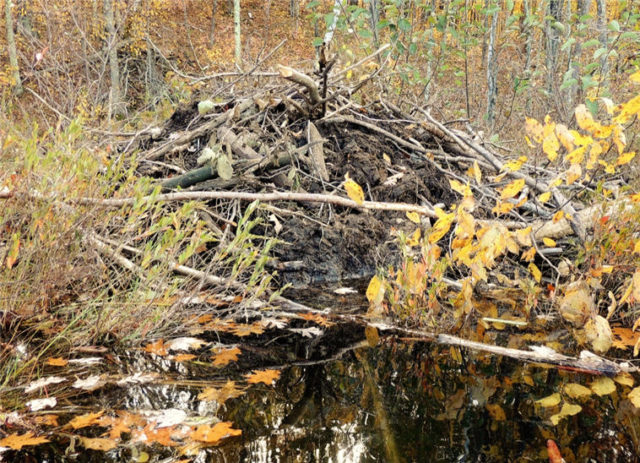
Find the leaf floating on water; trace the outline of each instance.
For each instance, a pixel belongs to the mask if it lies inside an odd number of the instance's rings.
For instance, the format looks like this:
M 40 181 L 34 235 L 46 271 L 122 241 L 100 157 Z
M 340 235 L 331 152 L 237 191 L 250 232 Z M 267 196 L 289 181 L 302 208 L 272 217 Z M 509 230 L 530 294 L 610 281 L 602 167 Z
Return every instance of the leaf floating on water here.
M 209 401 L 215 401 L 221 404 L 227 401 L 225 400 L 236 398 L 241 396 L 244 394 L 244 390 L 237 388 L 235 382 L 229 380 L 223 387 L 218 389 L 214 388 L 208 388 L 202 391 L 198 396 L 198 400 Z
M 51 377 L 46 377 L 32 382 L 27 386 L 25 388 L 25 393 L 29 393 L 45 387 L 52 384 L 57 384 L 62 382 L 66 380 L 66 378 L 53 376 L 49 376 Z
M 196 358 L 196 355 L 192 354 L 176 354 L 178 355 L 170 356 L 169 359 L 174 361 L 177 362 L 182 362 L 192 360 Z
M 8 447 L 14 450 L 19 450 L 26 446 L 32 446 L 41 444 L 49 442 L 49 440 L 43 437 L 34 437 L 33 432 L 30 431 L 22 435 L 19 435 L 16 433 L 10 435 L 0 440 L 0 447 Z
M 104 410 L 94 413 L 89 413 L 82 415 L 74 417 L 70 422 L 65 425 L 66 428 L 72 428 L 75 430 L 91 426 L 100 424 L 100 417 L 104 414 Z
M 57 399 L 54 397 L 48 397 L 50 398 L 36 399 L 26 402 L 26 406 L 32 411 L 37 411 L 42 410 L 48 408 L 54 408 L 57 404 Z
M 143 384 L 148 383 L 154 380 L 159 376 L 155 373 L 146 373 L 138 372 L 133 375 L 126 377 L 120 380 L 116 384 L 120 386 L 130 384 Z
M 242 350 L 237 347 L 226 349 L 216 349 L 215 354 L 212 358 L 214 366 L 220 367 L 228 365 L 229 363 L 237 361 Z
M 362 205 L 364 201 L 364 193 L 360 185 L 350 178 L 348 172 L 345 177 L 344 187 L 346 191 L 349 198 L 356 202 L 357 204 Z
M 260 335 L 264 332 L 264 328 L 263 323 L 257 322 L 252 324 L 238 324 L 234 326 L 231 330 L 233 334 L 240 337 L 244 337 L 248 336 L 252 334 Z
M 546 408 L 550 408 L 555 406 L 559 404 L 561 401 L 561 397 L 559 393 L 555 393 L 543 398 L 536 401 L 535 403 L 536 403 L 541 406 Z
M 111 450 L 117 446 L 117 442 L 115 440 L 106 438 L 94 438 L 80 437 L 80 441 L 83 447 L 90 450 L 107 451 Z
M 591 388 L 597 395 L 602 396 L 610 394 L 616 391 L 616 387 L 614 382 L 611 378 L 605 377 L 601 377 L 594 380 L 591 384 Z
M 633 377 L 630 373 L 626 372 L 622 372 L 613 378 L 615 382 L 622 385 L 631 387 L 633 386 L 635 381 Z
M 215 445 L 219 443 L 224 439 L 230 437 L 242 435 L 242 431 L 237 429 L 232 429 L 232 422 L 220 422 L 212 427 L 208 425 L 200 425 L 190 435 L 191 439 L 209 444 Z
M 588 397 L 592 395 L 592 390 L 582 385 L 575 383 L 569 383 L 564 386 L 564 393 L 570 397 L 575 399 L 584 397 Z
M 254 371 L 253 373 L 245 375 L 249 384 L 254 384 L 263 383 L 267 385 L 271 385 L 278 380 L 281 374 L 280 370 L 263 370 L 259 371 Z

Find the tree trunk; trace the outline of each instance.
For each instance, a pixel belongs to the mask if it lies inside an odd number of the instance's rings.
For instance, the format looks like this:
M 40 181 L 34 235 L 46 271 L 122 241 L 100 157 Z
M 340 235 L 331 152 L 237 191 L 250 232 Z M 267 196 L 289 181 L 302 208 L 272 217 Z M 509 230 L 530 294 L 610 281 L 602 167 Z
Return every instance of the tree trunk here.
M 108 48 L 108 55 L 110 75 L 111 84 L 110 91 L 109 114 L 119 115 L 125 114 L 122 106 L 120 83 L 120 75 L 117 51 L 118 45 L 117 31 L 115 21 L 114 7 L 113 0 L 104 0 L 104 8 L 105 24 L 107 32 L 108 40 L 107 44 Z
M 5 13 L 6 25 L 5 23 L 7 41 L 7 45 L 13 81 L 13 91 L 15 95 L 19 95 L 23 93 L 22 83 L 17 56 L 17 49 L 15 40 L 12 10 L 12 4 L 11 0 L 5 0 Z
M 495 108 L 497 97 L 497 84 L 496 80 L 497 76 L 496 36 L 497 32 L 498 18 L 499 16 L 498 11 L 495 11 L 492 16 L 487 55 L 487 121 L 490 126 L 493 127 L 495 120 Z
M 607 52 L 603 53 L 601 60 L 600 85 L 600 90 L 608 87 L 607 79 L 608 75 L 608 39 L 607 26 L 606 0 L 596 0 L 597 12 L 597 27 L 599 34 L 600 47 L 606 49 Z
M 235 48 L 235 58 L 236 66 L 240 69 L 242 69 L 242 58 L 241 35 L 241 17 L 240 0 L 234 0 L 234 26 Z
M 532 19 L 533 19 L 531 7 L 529 0 L 524 0 L 523 4 L 525 17 L 524 24 L 526 38 L 525 47 L 525 56 L 524 77 L 527 81 L 527 86 L 525 106 L 525 114 L 531 114 L 532 84 L 532 73 L 531 69 L 532 57 L 532 49 L 534 34 L 533 35 Z
M 380 20 L 380 0 L 369 0 L 370 20 L 370 25 L 372 32 L 373 37 L 374 45 L 376 49 L 380 47 L 379 39 L 379 35 L 377 26 Z
M 209 41 L 210 47 L 213 47 L 215 43 L 215 34 L 216 20 L 217 4 L 217 0 L 212 0 L 212 15 L 210 24 L 210 28 Z
M 333 12 L 333 19 L 331 24 L 327 24 L 327 30 L 325 34 L 323 42 L 328 47 L 332 39 L 337 25 L 338 19 L 342 9 L 342 5 L 344 0 L 334 0 L 334 4 L 332 14 Z

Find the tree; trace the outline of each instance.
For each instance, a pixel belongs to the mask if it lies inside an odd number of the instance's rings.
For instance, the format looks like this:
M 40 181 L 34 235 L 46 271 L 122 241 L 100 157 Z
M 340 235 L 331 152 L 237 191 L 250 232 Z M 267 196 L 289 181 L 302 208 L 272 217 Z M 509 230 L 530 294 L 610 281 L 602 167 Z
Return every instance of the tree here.
M 14 31 L 14 26 L 12 12 L 12 4 L 11 0 L 5 0 L 5 11 L 7 46 L 9 55 L 9 59 L 12 72 L 13 82 L 13 90 L 16 95 L 20 95 L 23 91 L 22 84 L 17 57 L 17 52 Z
M 114 7 L 113 0 L 103 0 L 104 12 L 106 29 L 108 36 L 107 46 L 111 85 L 109 99 L 109 114 L 122 115 L 124 111 L 121 100 L 120 77 L 119 66 L 117 52 L 117 30 L 115 20 Z
M 241 36 L 241 19 L 240 0 L 234 0 L 234 26 L 235 48 L 235 58 L 236 66 L 241 69 L 242 67 L 242 59 Z

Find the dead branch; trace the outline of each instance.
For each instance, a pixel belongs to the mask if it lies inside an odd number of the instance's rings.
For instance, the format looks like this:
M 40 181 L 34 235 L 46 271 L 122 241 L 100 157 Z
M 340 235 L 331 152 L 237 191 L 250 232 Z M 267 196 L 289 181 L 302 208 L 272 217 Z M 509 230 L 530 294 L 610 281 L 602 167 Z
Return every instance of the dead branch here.
M 322 99 L 320 96 L 319 90 L 317 85 L 313 79 L 307 75 L 287 66 L 282 65 L 278 65 L 278 69 L 281 76 L 286 79 L 303 86 L 308 90 L 312 106 L 321 103 Z

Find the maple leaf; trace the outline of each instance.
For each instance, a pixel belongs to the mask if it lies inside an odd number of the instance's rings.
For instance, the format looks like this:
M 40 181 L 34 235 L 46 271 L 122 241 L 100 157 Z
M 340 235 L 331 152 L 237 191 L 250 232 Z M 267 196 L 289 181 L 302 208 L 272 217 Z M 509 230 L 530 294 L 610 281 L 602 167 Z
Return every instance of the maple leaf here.
M 0 447 L 8 447 L 15 450 L 19 450 L 26 446 L 32 446 L 41 444 L 49 442 L 49 440 L 43 437 L 34 437 L 33 433 L 30 431 L 22 435 L 19 435 L 16 433 L 10 435 L 1 440 L 0 441 Z
M 199 425 L 190 435 L 191 439 L 197 441 L 215 445 L 224 439 L 230 437 L 242 435 L 242 431 L 237 429 L 232 429 L 232 422 L 221 422 L 216 424 L 212 427 L 208 425 Z
M 50 426 L 57 427 L 59 426 L 58 419 L 58 415 L 42 415 L 34 417 L 34 423 L 35 423 L 40 426 Z
M 244 394 L 244 391 L 242 389 L 238 389 L 235 382 L 229 380 L 223 387 L 219 389 L 213 388 L 207 388 L 202 391 L 198 396 L 198 400 L 209 401 L 215 401 L 221 404 L 227 401 L 226 400 L 235 398 L 240 396 Z
M 279 379 L 281 372 L 278 370 L 262 370 L 258 371 L 254 371 L 253 373 L 245 375 L 247 378 L 247 382 L 251 384 L 257 384 L 261 382 L 267 385 L 271 385 Z
M 237 346 L 229 349 L 216 349 L 215 354 L 212 358 L 214 366 L 227 366 L 230 362 L 238 360 L 238 356 L 241 354 L 241 350 Z
M 233 334 L 240 337 L 244 337 L 252 334 L 256 334 L 258 335 L 264 333 L 264 328 L 262 324 L 258 322 L 251 324 L 238 324 L 231 330 Z
M 150 353 L 160 356 L 164 356 L 167 355 L 167 349 L 162 338 L 152 343 L 148 344 L 144 347 L 144 351 Z
M 89 413 L 75 417 L 65 426 L 66 428 L 70 427 L 75 430 L 90 426 L 96 425 L 100 425 L 100 417 L 104 414 L 104 410 L 94 413 Z

